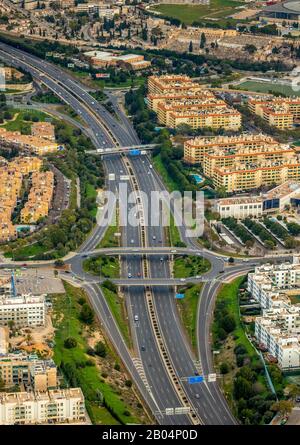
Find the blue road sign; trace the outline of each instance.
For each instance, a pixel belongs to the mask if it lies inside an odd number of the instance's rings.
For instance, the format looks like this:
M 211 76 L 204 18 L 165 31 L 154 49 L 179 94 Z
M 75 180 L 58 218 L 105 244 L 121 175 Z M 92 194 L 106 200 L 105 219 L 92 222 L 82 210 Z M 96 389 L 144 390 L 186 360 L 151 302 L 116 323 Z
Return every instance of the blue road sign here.
M 176 299 L 183 299 L 185 296 L 185 294 L 183 294 L 177 293 L 175 296 Z
M 204 381 L 204 377 L 202 376 L 190 376 L 192 377 L 188 377 L 188 383 L 191 384 L 200 383 Z

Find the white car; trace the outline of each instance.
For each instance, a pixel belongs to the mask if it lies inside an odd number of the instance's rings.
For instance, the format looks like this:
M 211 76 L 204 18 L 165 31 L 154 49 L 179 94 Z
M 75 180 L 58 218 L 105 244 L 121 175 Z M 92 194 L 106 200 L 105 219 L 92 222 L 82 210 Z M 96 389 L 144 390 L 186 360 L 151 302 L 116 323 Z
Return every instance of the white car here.
M 185 278 L 181 278 L 180 280 L 181 282 L 185 282 L 187 280 Z

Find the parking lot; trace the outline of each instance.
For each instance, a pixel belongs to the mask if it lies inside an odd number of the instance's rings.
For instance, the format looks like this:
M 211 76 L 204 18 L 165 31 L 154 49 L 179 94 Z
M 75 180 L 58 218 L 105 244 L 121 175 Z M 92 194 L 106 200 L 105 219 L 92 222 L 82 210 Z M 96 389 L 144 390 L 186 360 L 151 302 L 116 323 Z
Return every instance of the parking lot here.
M 47 268 L 41 268 L 35 269 L 31 268 L 27 269 L 22 267 L 15 270 L 15 280 L 17 293 L 30 293 L 34 294 L 51 293 L 63 293 L 65 292 L 63 284 L 60 278 L 55 277 L 53 269 Z M 6 270 L 2 270 L 1 275 L 7 276 L 11 276 L 11 271 Z

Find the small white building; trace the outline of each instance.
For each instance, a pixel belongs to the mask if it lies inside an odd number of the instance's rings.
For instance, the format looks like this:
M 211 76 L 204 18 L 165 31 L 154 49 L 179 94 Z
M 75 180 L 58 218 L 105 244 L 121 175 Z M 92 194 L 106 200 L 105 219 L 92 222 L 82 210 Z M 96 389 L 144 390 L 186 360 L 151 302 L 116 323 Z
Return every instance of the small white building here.
M 29 294 L 14 297 L 13 296 L 9 297 L 0 295 L 0 326 L 7 326 L 12 321 L 16 327 L 28 327 L 41 326 L 45 325 L 46 308 L 45 301 L 45 295 L 34 296 Z
M 221 218 L 233 217 L 237 219 L 243 219 L 249 217 L 253 217 L 257 218 L 263 216 L 263 200 L 261 197 L 257 197 L 240 197 L 219 199 L 216 203 L 215 209 L 219 213 Z

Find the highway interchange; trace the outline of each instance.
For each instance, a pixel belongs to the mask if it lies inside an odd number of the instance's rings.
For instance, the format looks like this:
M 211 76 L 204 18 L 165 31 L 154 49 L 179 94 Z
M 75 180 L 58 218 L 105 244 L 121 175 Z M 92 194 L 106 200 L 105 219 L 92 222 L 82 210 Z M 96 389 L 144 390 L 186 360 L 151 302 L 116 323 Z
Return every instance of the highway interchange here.
M 130 225 L 122 227 L 122 246 L 124 250 L 121 261 L 122 277 L 128 277 L 129 272 L 133 278 L 121 278 L 117 283 L 123 289 L 133 341 L 133 352 L 128 349 L 107 304 L 98 282 L 82 270 L 82 263 L 84 256 L 93 254 L 104 234 L 106 227 L 97 224 L 88 239 L 83 243 L 78 253 L 68 260 L 73 276 L 81 280 L 101 323 L 134 381 L 140 393 L 156 421 L 161 424 L 184 425 L 194 424 L 217 425 L 232 425 L 237 423 L 216 381 L 208 382 L 207 377 L 214 372 L 210 339 L 210 325 L 216 295 L 221 282 L 249 271 L 254 263 L 238 260 L 228 267 L 223 257 L 211 251 L 200 248 L 195 239 L 186 238 L 185 226 L 179 227 L 181 238 L 186 243 L 189 254 L 196 252 L 211 261 L 211 269 L 207 274 L 187 281 L 203 281 L 197 313 L 197 355 L 192 351 L 181 325 L 174 298 L 174 285 L 185 284 L 170 277 L 170 251 L 164 250 L 165 234 L 162 226 L 134 227 Z M 0 42 L 0 59 L 30 72 L 35 79 L 44 84 L 77 112 L 89 127 L 96 148 L 137 145 L 141 143 L 129 121 L 115 102 L 116 113 L 123 117 L 118 120 L 114 117 L 88 93 L 87 89 L 60 68 Z M 115 193 L 121 182 L 128 183 L 128 192 L 142 190 L 148 195 L 154 190 L 165 190 L 162 180 L 150 166 L 150 159 L 146 156 L 138 156 L 130 159 L 117 154 L 105 156 L 103 160 L 107 175 L 113 173 L 116 179 L 107 181 L 107 188 Z M 203 383 L 192 385 L 187 382 L 187 377 L 198 373 L 204 375 L 205 379 Z M 166 408 L 191 408 L 191 413 L 166 415 Z M 136 179 L 128 181 L 119 178 L 125 174 Z M 143 204 L 144 217 L 150 208 Z M 271 259 L 255 259 L 256 263 Z M 145 249 L 146 254 L 136 249 Z M 137 315 L 138 323 L 134 321 Z

